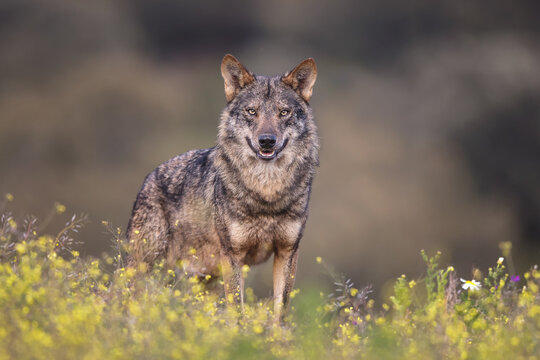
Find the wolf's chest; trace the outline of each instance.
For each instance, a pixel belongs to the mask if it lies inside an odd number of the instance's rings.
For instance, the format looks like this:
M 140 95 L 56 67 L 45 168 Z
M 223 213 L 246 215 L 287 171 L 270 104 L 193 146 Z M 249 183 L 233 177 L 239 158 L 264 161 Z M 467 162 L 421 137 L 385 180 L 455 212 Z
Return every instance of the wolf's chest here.
M 232 246 L 235 251 L 246 255 L 246 263 L 251 263 L 255 264 L 265 261 L 271 254 L 276 246 L 280 246 L 286 244 L 294 244 L 300 232 L 301 224 L 299 220 L 292 221 L 285 218 L 277 217 L 262 216 L 249 221 L 237 222 L 232 222 L 229 228 L 229 232 Z
M 271 244 L 277 236 L 279 236 L 280 229 L 277 221 L 270 217 L 261 217 L 246 221 L 237 221 L 231 222 L 229 229 L 230 236 L 233 247 L 239 249 L 247 249 L 259 246 L 266 243 Z

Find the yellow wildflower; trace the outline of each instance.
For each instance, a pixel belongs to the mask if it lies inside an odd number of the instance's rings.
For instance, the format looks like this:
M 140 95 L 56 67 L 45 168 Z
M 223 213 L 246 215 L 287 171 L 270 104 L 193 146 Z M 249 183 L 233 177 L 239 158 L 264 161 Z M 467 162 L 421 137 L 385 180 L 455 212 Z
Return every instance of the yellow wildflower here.
M 60 203 L 56 202 L 55 205 L 55 209 L 57 213 L 57 214 L 61 214 L 65 212 L 66 210 L 66 209 L 65 205 L 64 205 Z
M 253 329 L 254 333 L 259 334 L 263 332 L 264 331 L 263 327 L 259 324 L 255 324 L 253 327 Z
M 249 265 L 245 264 L 242 267 L 242 273 L 245 278 L 247 275 L 250 270 L 250 269 Z
M 499 245 L 499 247 L 504 257 L 508 257 L 510 254 L 512 247 L 512 243 L 509 241 L 505 242 L 501 242 Z

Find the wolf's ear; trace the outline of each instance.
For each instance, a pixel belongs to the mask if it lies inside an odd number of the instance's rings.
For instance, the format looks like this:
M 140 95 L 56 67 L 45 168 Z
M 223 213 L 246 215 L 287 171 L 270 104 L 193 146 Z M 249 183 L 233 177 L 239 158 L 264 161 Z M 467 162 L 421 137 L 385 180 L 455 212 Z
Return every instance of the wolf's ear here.
M 229 54 L 224 56 L 221 65 L 221 71 L 224 81 L 225 93 L 227 101 L 229 102 L 234 99 L 234 98 L 242 88 L 251 83 L 255 80 L 254 76 L 233 56 Z
M 286 84 L 290 86 L 307 102 L 309 101 L 312 95 L 312 91 L 317 75 L 317 67 L 314 60 L 311 58 L 307 58 L 309 59 L 304 60 L 291 71 L 287 73 L 282 77 L 282 81 Z

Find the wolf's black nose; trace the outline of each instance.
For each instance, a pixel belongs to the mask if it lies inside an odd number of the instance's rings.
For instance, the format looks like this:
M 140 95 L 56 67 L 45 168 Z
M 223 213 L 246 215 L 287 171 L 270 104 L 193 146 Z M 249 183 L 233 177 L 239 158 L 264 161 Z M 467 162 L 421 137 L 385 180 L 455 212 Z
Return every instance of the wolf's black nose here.
M 259 146 L 263 149 L 271 149 L 275 146 L 276 142 L 276 136 L 271 134 L 264 134 L 259 136 L 258 140 L 259 142 Z

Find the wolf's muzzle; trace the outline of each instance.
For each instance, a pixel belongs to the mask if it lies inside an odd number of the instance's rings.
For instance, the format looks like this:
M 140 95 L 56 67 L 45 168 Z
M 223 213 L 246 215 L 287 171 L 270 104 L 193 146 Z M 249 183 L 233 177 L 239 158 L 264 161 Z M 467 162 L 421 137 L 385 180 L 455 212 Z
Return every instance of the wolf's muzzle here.
M 285 139 L 282 145 L 279 149 L 275 149 L 276 140 L 274 135 L 273 143 L 272 146 L 269 146 L 272 140 L 263 139 L 263 143 L 267 147 L 263 147 L 261 143 L 261 137 L 266 135 L 259 136 L 259 144 L 260 146 L 258 150 L 253 145 L 249 137 L 246 137 L 246 141 L 251 149 L 256 155 L 259 158 L 266 161 L 269 161 L 277 157 L 277 156 L 285 147 L 288 143 L 288 138 Z

